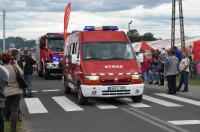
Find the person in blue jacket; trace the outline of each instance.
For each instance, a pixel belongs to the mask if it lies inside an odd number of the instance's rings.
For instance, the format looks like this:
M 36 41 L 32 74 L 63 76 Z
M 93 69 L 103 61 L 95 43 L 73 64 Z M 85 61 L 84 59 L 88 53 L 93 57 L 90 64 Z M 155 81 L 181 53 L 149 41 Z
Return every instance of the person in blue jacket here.
M 174 45 L 175 55 L 178 59 L 180 63 L 181 59 L 182 61 L 182 52 L 175 46 Z

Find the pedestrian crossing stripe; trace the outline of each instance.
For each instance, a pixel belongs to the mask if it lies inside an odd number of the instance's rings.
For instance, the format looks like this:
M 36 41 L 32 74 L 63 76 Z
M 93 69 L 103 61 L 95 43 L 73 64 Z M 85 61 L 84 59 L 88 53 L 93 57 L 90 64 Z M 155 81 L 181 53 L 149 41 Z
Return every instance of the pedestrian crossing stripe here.
M 61 90 L 59 89 L 53 89 L 49 90 L 42 90 L 42 92 L 59 92 Z
M 75 103 L 69 99 L 65 96 L 56 96 L 51 98 L 62 108 L 66 111 L 82 111 L 84 110 L 80 105 Z M 25 102 L 26 105 L 30 114 L 48 113 L 47 109 L 45 107 L 39 98 L 24 98 Z M 153 97 L 147 95 L 143 95 L 143 99 L 149 102 L 151 102 L 167 107 L 181 107 L 182 105 L 163 100 Z M 155 94 L 155 95 L 164 97 L 182 102 L 189 103 L 191 104 L 200 106 L 200 102 L 193 100 L 187 99 L 182 97 L 172 96 L 174 95 L 169 95 L 162 93 L 157 93 L 159 94 Z M 131 99 L 129 98 L 119 98 L 117 100 L 124 104 L 131 106 L 129 107 L 140 108 L 144 108 L 153 107 L 144 103 L 133 103 Z M 98 101 L 97 101 L 92 104 L 100 109 L 116 109 L 120 107 L 110 103 Z
M 104 103 L 99 103 L 95 104 L 98 108 L 103 109 L 117 109 L 118 107 L 110 104 Z
M 193 125 L 200 124 L 200 120 L 178 120 L 176 121 L 167 121 L 170 123 L 176 125 Z
M 48 113 L 47 109 L 46 109 L 42 103 L 39 98 L 25 98 L 25 102 L 27 107 L 30 114 L 35 114 L 44 113 Z
M 64 96 L 58 96 L 56 97 L 52 97 L 54 101 L 55 100 L 57 104 L 61 106 L 65 111 L 82 111 L 83 109 L 78 105 L 73 102 L 66 97 Z
M 158 94 L 154 94 L 156 95 L 167 98 L 174 100 L 175 100 L 186 103 L 198 106 L 200 106 L 200 102 L 198 101 L 193 100 L 191 99 L 187 99 L 185 98 L 172 95 L 170 95 L 162 93 L 156 93 Z
M 149 96 L 145 95 L 143 95 L 143 99 L 154 103 L 162 105 L 168 107 L 178 107 L 183 106 L 178 104 L 173 103 L 163 100 Z
M 118 100 L 132 107 L 137 108 L 141 108 L 152 107 L 148 105 L 143 103 L 133 103 L 131 99 L 127 98 L 122 98 Z

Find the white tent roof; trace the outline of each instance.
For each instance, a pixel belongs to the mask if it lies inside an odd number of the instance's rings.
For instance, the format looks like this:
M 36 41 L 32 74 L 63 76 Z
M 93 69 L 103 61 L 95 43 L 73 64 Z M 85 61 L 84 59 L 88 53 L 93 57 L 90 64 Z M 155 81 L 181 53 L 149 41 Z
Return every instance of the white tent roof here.
M 163 49 L 161 48 L 169 49 L 171 46 L 171 39 L 164 39 L 166 40 L 151 41 L 147 43 L 155 49 Z M 185 40 L 186 46 L 192 45 L 194 41 L 199 40 L 200 40 L 200 36 L 196 37 L 186 37 Z M 180 47 L 181 47 L 181 42 L 180 38 L 176 38 L 175 41 L 175 46 Z

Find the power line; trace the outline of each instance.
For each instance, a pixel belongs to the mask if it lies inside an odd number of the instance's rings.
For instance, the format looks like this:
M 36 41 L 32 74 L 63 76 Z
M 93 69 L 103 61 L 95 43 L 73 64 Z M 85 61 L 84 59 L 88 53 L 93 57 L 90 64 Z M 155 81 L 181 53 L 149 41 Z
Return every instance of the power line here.
M 22 14 L 24 15 L 20 14 L 16 13 L 18 12 L 11 12 L 14 13 L 19 16 L 32 18 L 33 19 L 38 19 L 36 20 L 40 19 L 38 20 L 49 21 L 53 22 L 62 23 L 63 25 L 64 22 L 54 20 L 50 19 L 49 19 L 38 17 L 26 15 Z

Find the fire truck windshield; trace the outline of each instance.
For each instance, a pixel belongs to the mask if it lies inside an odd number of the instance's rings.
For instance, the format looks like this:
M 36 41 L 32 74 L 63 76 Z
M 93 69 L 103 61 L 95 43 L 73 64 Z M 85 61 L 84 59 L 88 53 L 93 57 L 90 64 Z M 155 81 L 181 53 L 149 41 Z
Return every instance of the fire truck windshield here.
M 83 49 L 83 60 L 130 60 L 135 59 L 135 57 L 132 49 L 131 44 L 127 43 L 111 42 L 101 43 L 103 42 L 99 42 L 97 43 L 84 43 L 83 46 L 82 51 Z
M 63 39 L 51 39 L 47 40 L 49 41 L 48 45 L 48 49 L 54 50 L 52 51 L 54 52 L 62 52 L 63 50 L 63 43 L 64 43 Z

